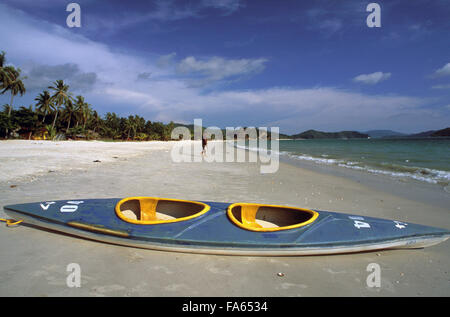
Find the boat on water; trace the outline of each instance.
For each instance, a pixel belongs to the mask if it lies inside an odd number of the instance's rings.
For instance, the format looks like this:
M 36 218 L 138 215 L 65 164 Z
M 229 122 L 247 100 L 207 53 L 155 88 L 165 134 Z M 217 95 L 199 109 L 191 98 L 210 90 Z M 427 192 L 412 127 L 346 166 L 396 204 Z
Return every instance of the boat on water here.
M 450 230 L 399 221 L 287 206 L 247 203 L 230 203 L 184 200 L 154 197 L 129 197 L 125 198 L 48 201 L 4 206 L 4 211 L 12 218 L 23 223 L 93 240 L 133 247 L 167 251 L 210 254 L 258 256 L 287 256 L 333 254 L 362 252 L 389 249 L 420 248 L 431 246 L 447 240 L 450 236 Z

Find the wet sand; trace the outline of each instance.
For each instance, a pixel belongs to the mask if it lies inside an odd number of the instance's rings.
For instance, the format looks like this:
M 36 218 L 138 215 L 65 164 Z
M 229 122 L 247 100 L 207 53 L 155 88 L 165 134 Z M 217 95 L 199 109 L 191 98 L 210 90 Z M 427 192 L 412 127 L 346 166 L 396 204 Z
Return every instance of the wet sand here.
M 8 227 L 0 222 L 0 296 L 269 296 L 448 296 L 450 292 L 450 241 L 419 250 L 394 250 L 342 255 L 293 257 L 247 257 L 188 254 L 137 249 L 96 242 L 24 226 Z M 78 199 L 141 196 L 158 196 L 172 198 L 229 202 L 244 201 L 288 205 L 324 210 L 329 210 L 450 228 L 448 194 L 439 193 L 440 201 L 435 204 L 428 197 L 438 190 L 413 182 L 406 184 L 409 195 L 402 195 L 393 190 L 399 184 L 387 178 L 366 179 L 372 175 L 354 174 L 346 178 L 339 174 L 296 166 L 281 162 L 278 171 L 272 174 L 261 174 L 258 163 L 174 162 L 171 158 L 171 148 L 175 142 L 144 142 L 136 143 L 84 142 L 0 141 L 0 208 L 7 204 L 66 199 Z M 71 288 L 66 285 L 67 267 L 72 262 L 81 266 L 81 288 Z M 368 287 L 366 281 L 369 274 L 366 267 L 371 263 L 378 263 L 381 269 L 381 287 Z M 2 209 L 0 217 L 6 217 Z

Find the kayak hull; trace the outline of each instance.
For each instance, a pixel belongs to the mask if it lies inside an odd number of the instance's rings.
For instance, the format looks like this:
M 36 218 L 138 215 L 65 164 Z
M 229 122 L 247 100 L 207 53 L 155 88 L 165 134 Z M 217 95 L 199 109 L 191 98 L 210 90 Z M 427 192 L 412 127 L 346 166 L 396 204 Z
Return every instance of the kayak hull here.
M 121 199 L 101 199 L 99 200 L 86 200 L 78 204 L 70 204 L 66 201 L 31 203 L 4 207 L 5 212 L 13 219 L 22 220 L 26 224 L 92 240 L 131 247 L 165 251 L 207 254 L 253 256 L 286 256 L 319 255 L 351 253 L 391 249 L 409 249 L 429 247 L 447 240 L 450 236 L 449 230 L 389 220 L 357 216 L 318 210 L 319 217 L 315 222 L 304 227 L 277 232 L 252 232 L 235 226 L 225 214 L 229 203 L 203 202 L 211 207 L 211 211 L 197 218 L 177 223 L 154 225 L 137 225 L 124 222 L 114 214 L 113 208 Z M 61 212 L 67 205 L 74 206 L 70 211 Z

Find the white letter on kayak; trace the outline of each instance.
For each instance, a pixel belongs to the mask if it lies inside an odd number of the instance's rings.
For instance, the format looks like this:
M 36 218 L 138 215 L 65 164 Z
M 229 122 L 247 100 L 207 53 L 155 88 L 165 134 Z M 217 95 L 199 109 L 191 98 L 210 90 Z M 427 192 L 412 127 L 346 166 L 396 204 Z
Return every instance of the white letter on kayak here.
M 402 222 L 398 221 L 394 221 L 395 225 L 395 227 L 400 228 L 398 229 L 402 229 L 406 228 L 407 224 L 407 223 Z
M 354 226 L 359 229 L 362 228 L 370 228 L 370 225 L 368 223 L 356 220 L 354 220 Z
M 78 208 L 78 206 L 76 205 L 65 205 L 60 208 L 60 212 L 75 212 Z
M 71 204 L 73 204 L 78 205 L 82 203 L 84 203 L 84 201 L 69 201 L 66 203 Z
M 45 205 L 41 203 L 40 205 L 43 210 L 48 210 L 48 209 L 50 206 L 51 205 L 55 203 L 56 202 L 46 202 Z

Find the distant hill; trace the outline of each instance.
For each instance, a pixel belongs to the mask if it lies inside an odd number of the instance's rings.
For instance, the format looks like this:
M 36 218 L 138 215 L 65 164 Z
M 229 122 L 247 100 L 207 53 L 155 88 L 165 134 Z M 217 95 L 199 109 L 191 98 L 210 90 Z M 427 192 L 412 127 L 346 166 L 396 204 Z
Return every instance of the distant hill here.
M 390 130 L 372 130 L 364 132 L 349 131 L 333 132 L 325 132 L 314 130 L 308 130 L 298 134 L 292 135 L 291 138 L 296 139 L 332 139 L 369 138 L 367 137 L 376 138 L 440 138 L 438 137 L 446 138 L 450 137 L 450 127 L 439 130 L 431 130 L 413 134 L 406 134 Z
M 433 132 L 431 135 L 431 137 L 450 137 L 450 127 L 447 128 Z
M 393 137 L 399 137 L 406 136 L 406 134 L 390 130 L 369 130 L 371 131 L 361 132 L 367 134 L 372 138 L 376 138 Z
M 450 137 L 450 127 L 447 128 L 439 130 L 431 130 L 418 133 L 414 134 L 407 135 L 406 137 L 409 138 L 420 138 L 439 137 Z
M 437 131 L 433 130 L 428 130 L 430 131 L 419 132 L 421 133 L 410 134 L 405 137 L 409 138 L 424 138 L 431 137 L 431 135 Z
M 439 130 L 433 130 L 412 134 L 406 134 L 390 130 L 372 130 L 364 132 L 351 131 L 329 132 L 324 132 L 311 129 L 298 134 L 290 135 L 279 133 L 279 139 L 343 139 L 366 138 L 370 137 L 373 138 L 425 138 L 446 137 L 450 137 L 450 127 Z M 183 126 L 188 128 L 191 132 L 191 136 L 193 139 L 194 131 L 194 124 L 187 124 L 175 123 L 174 126 Z M 226 129 L 221 129 L 224 138 L 226 138 Z M 262 131 L 257 129 L 258 136 L 262 136 Z M 270 139 L 270 130 L 269 128 L 268 138 Z
M 313 130 L 308 130 L 298 134 L 292 135 L 292 138 L 297 139 L 339 139 L 362 138 L 367 138 L 370 136 L 367 134 L 361 133 L 356 131 L 352 131 L 330 132 L 325 132 Z

